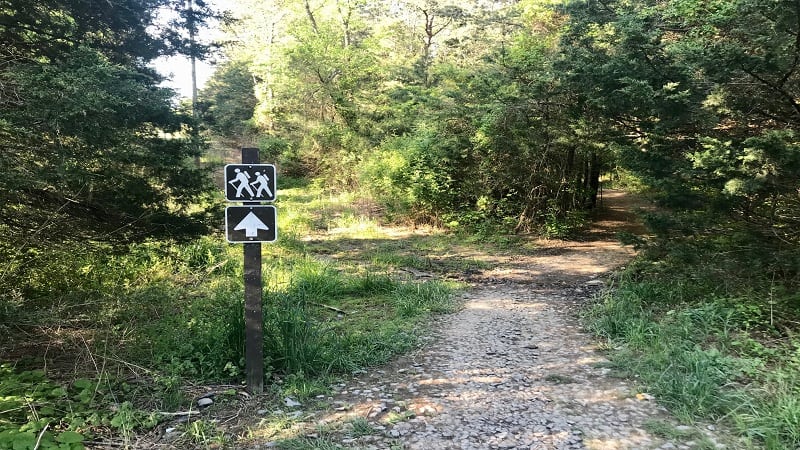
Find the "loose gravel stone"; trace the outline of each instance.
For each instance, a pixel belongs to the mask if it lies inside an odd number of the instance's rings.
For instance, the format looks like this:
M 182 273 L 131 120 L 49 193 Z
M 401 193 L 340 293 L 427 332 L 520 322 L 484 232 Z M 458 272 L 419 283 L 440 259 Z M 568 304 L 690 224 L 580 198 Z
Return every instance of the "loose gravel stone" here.
M 567 450 L 664 449 L 689 448 L 692 444 L 687 436 L 703 436 L 720 448 L 725 448 L 717 427 L 700 425 L 696 428 L 677 424 L 651 394 L 638 391 L 634 384 L 609 376 L 608 362 L 591 336 L 583 332 L 575 313 L 607 284 L 600 277 L 629 260 L 632 252 L 609 239 L 589 242 L 543 244 L 533 255 L 509 258 L 492 269 L 469 275 L 474 287 L 462 296 L 463 309 L 438 320 L 426 347 L 374 372 L 356 375 L 350 382 L 338 386 L 330 410 L 319 412 L 328 423 L 366 417 L 380 433 L 358 439 L 343 433 L 336 443 L 346 448 L 394 448 L 428 450 L 483 449 Z M 647 423 L 659 423 L 675 428 L 677 437 L 670 439 L 647 432 Z
M 563 307 L 559 288 L 540 288 L 510 283 L 505 285 L 476 286 L 462 310 L 440 321 L 434 342 L 417 354 L 402 358 L 395 363 L 401 367 L 360 377 L 356 383 L 365 381 L 380 400 L 366 405 L 358 389 L 348 388 L 334 404 L 354 404 L 352 413 L 388 425 L 384 434 L 373 443 L 378 448 L 397 448 L 426 450 L 449 449 L 677 449 L 682 442 L 672 442 L 644 431 L 643 424 L 651 420 L 673 423 L 650 395 L 640 395 L 628 382 L 608 377 L 601 365 L 608 363 L 590 336 L 581 332 L 574 316 Z M 364 440 L 337 442 L 347 448 L 363 448 Z M 533 345 L 541 353 L 532 359 L 525 352 Z M 390 401 L 383 392 L 393 392 Z M 702 430 L 710 434 L 714 427 Z M 679 432 L 686 426 L 676 425 Z

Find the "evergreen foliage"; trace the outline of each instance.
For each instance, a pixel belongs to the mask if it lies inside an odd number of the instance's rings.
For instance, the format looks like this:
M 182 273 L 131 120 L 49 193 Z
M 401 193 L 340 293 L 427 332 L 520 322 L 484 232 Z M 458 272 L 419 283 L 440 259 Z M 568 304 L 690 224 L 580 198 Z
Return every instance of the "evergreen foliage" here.
M 190 114 L 173 108 L 173 91 L 159 87 L 162 77 L 148 65 L 157 57 L 176 53 L 200 58 L 211 49 L 194 38 L 204 21 L 216 16 L 203 0 L 175 0 L 0 0 L 0 326 L 28 310 L 96 295 L 106 302 L 120 292 L 143 305 L 136 317 L 113 316 L 126 310 L 108 307 L 108 321 L 143 321 L 151 306 L 181 303 L 183 293 L 131 266 L 167 265 L 177 257 L 194 270 L 231 271 L 224 251 L 199 240 L 178 255 L 150 238 L 178 238 L 207 231 L 210 214 L 220 205 L 211 197 L 208 170 L 198 163 L 205 147 L 199 127 L 230 142 L 257 143 L 282 174 L 316 179 L 330 189 L 359 191 L 370 196 L 388 217 L 484 231 L 537 232 L 561 238 L 580 226 L 597 203 L 601 176 L 619 168 L 632 175 L 660 208 L 643 217 L 652 234 L 634 241 L 645 251 L 618 295 L 596 310 L 596 330 L 613 340 L 626 339 L 631 358 L 651 354 L 641 365 L 667 364 L 677 380 L 698 367 L 700 393 L 652 379 L 663 398 L 684 415 L 724 416 L 735 399 L 723 386 L 731 376 L 796 387 L 797 381 L 760 378 L 758 347 L 748 334 L 754 329 L 782 340 L 796 332 L 800 263 L 800 3 L 788 0 L 523 0 L 519 1 L 443 0 L 238 0 L 227 28 L 225 59 Z M 346 304 L 376 297 L 404 318 L 449 309 L 444 289 L 341 275 L 315 266 L 291 279 L 280 293 L 281 308 L 269 310 L 267 328 L 275 371 L 322 374 L 333 368 L 344 371 L 384 358 L 407 345 L 396 324 L 374 346 L 355 335 L 329 342 L 308 322 L 309 304 L 329 297 Z M 230 303 L 231 284 L 215 286 L 209 302 L 170 319 L 196 319 L 189 328 L 168 320 L 137 328 L 135 337 L 144 342 L 163 333 L 150 363 L 170 366 L 178 376 L 218 378 L 238 372 L 241 347 L 237 318 L 221 327 L 219 317 L 241 317 L 240 305 Z M 755 442 L 798 447 L 797 435 L 766 426 Z M 743 347 L 744 363 L 714 341 L 734 333 Z M 767 407 L 759 404 L 742 423 L 766 424 Z M 381 288 L 355 296 L 349 282 Z M 718 320 L 708 336 L 687 332 Z M 77 437 L 62 429 L 46 445 Z M 167 23 L 156 19 L 164 9 L 177 13 Z M 286 248 L 307 245 L 287 234 Z M 775 411 L 791 400 L 777 397 Z M 12 438 L 29 441 L 31 430 Z
M 798 77 L 797 5 L 784 2 L 742 0 L 731 2 L 577 2 L 570 5 L 571 24 L 564 39 L 566 58 L 560 63 L 573 90 L 581 93 L 580 103 L 610 133 L 618 148 L 620 161 L 647 182 L 662 204 L 680 212 L 683 225 L 663 223 L 654 228 L 672 239 L 684 234 L 699 236 L 724 232 L 749 236 L 752 247 L 765 246 L 773 251 L 769 267 L 796 282 L 799 272 L 786 267 L 786 250 L 798 252 L 800 205 L 799 141 L 800 110 L 796 108 Z
M 195 196 L 208 186 L 201 171 L 184 164 L 186 157 L 198 156 L 198 147 L 189 143 L 181 134 L 190 124 L 171 107 L 172 91 L 157 87 L 162 77 L 145 65 L 158 56 L 174 52 L 182 43 L 172 30 L 152 31 L 158 8 L 173 6 L 167 1 L 131 1 L 124 5 L 98 4 L 76 1 L 56 1 L 45 4 L 8 0 L 1 10 L 0 29 L 7 44 L 0 55 L 2 83 L 2 125 L 3 165 L 6 199 L 57 204 L 73 204 L 77 208 L 108 211 L 110 220 L 115 215 L 138 217 L 146 210 L 165 210 L 167 199 L 185 200 Z M 106 219 L 98 212 L 97 223 Z
M 203 121 L 212 131 L 226 137 L 237 137 L 248 136 L 253 130 L 251 121 L 257 102 L 254 92 L 255 85 L 252 74 L 246 65 L 240 62 L 232 62 L 218 67 L 215 79 L 211 80 L 201 93 L 205 103 L 200 105 Z
M 203 145 L 185 133 L 192 125 L 188 117 L 177 113 L 171 105 L 173 92 L 158 86 L 162 77 L 146 65 L 157 56 L 175 51 L 181 40 L 166 29 L 159 33 L 153 29 L 158 8 L 172 6 L 166 1 L 128 1 L 118 4 L 76 1 L 35 2 L 8 0 L 0 4 L 0 33 L 5 41 L 0 54 L 0 170 L 4 175 L 0 184 L 0 256 L 4 262 L 0 274 L 0 284 L 4 290 L 34 276 L 32 272 L 47 266 L 49 257 L 57 258 L 63 249 L 105 242 L 128 242 L 155 235 L 179 235 L 205 231 L 203 211 L 188 212 L 211 187 L 206 171 L 191 163 L 191 158 L 199 156 Z

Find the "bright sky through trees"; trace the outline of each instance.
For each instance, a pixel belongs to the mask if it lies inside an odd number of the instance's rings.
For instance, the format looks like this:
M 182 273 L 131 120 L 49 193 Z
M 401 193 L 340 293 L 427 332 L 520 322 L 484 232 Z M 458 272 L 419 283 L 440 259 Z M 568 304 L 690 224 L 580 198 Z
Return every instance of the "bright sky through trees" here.
M 163 75 L 170 78 L 160 85 L 176 90 L 184 98 L 191 98 L 192 92 L 191 65 L 189 56 L 184 55 L 173 55 L 173 56 L 157 58 L 153 63 L 154 67 Z M 198 89 L 202 89 L 215 70 L 215 62 L 213 57 L 209 60 L 199 60 L 196 63 Z M 220 37 L 219 22 L 211 20 L 206 27 L 199 31 L 199 40 L 206 43 L 212 42 Z M 236 0 L 206 0 L 213 10 L 222 12 L 230 9 Z M 162 20 L 168 20 L 169 12 Z
M 153 63 L 157 70 L 162 74 L 170 78 L 162 83 L 162 86 L 169 87 L 177 91 L 181 97 L 187 98 L 191 98 L 192 93 L 191 70 L 190 61 L 188 57 L 183 55 L 175 55 L 175 56 L 159 58 Z M 210 62 L 206 61 L 198 61 L 196 66 L 197 68 L 197 76 L 198 88 L 202 88 L 213 73 L 214 69 L 214 65 Z

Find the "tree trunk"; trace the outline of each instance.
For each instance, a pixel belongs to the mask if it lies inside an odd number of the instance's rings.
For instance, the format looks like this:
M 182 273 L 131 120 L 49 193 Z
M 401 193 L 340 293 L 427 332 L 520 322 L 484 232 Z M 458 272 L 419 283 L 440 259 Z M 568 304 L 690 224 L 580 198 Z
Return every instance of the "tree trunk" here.
M 351 35 L 350 24 L 352 13 L 352 7 L 348 0 L 347 4 L 347 8 L 346 13 L 342 8 L 341 2 L 337 1 L 337 8 L 339 13 L 342 26 L 343 30 L 343 48 L 349 48 L 351 44 Z
M 565 166 L 563 170 L 561 184 L 561 190 L 569 191 L 569 181 L 574 171 L 575 161 L 575 148 L 570 148 L 567 154 L 567 158 Z M 567 191 L 562 198 L 560 207 L 562 211 L 566 211 L 574 205 L 574 194 L 570 195 Z
M 189 53 L 191 68 L 192 98 L 192 117 L 197 120 L 197 107 L 198 99 L 197 80 L 195 47 L 196 29 L 193 5 L 193 0 L 187 0 L 187 4 L 188 18 L 187 22 L 189 34 Z
M 304 3 L 306 13 L 311 25 L 313 30 L 315 34 L 319 34 L 318 26 L 313 13 L 312 11 L 308 0 L 306 0 Z
M 600 162 L 596 152 L 592 152 L 589 168 L 589 177 L 588 181 L 589 189 L 590 203 L 589 207 L 593 209 L 596 207 L 600 183 L 600 176 L 601 172 L 600 167 Z

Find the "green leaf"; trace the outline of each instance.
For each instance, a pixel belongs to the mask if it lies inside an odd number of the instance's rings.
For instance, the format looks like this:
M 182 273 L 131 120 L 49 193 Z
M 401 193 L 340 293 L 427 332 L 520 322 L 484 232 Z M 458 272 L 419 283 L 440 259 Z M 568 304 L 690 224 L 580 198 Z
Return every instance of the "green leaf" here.
M 29 450 L 35 446 L 36 436 L 30 432 L 20 433 L 14 436 L 12 443 L 12 450 Z
M 51 390 L 49 395 L 52 397 L 59 398 L 63 397 L 67 395 L 67 390 L 62 387 L 58 387 Z
M 78 379 L 73 382 L 73 386 L 78 389 L 90 389 L 93 387 L 94 383 L 91 381 L 87 379 Z
M 84 436 L 78 432 L 70 431 L 65 431 L 57 436 L 56 439 L 57 442 L 70 444 L 83 442 Z
M 63 444 L 59 445 L 58 449 L 61 450 L 85 450 L 85 446 L 82 445 L 84 444 L 78 443 L 74 443 L 70 444 Z
M 5 448 L 13 442 L 15 437 L 18 432 L 19 431 L 11 429 L 7 429 L 0 432 L 0 448 Z

